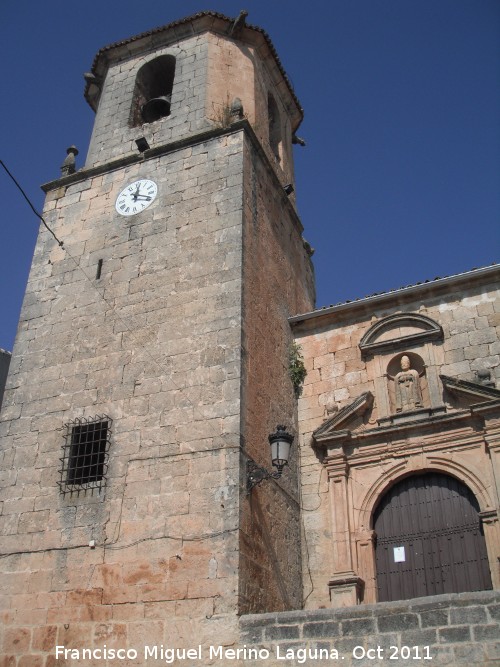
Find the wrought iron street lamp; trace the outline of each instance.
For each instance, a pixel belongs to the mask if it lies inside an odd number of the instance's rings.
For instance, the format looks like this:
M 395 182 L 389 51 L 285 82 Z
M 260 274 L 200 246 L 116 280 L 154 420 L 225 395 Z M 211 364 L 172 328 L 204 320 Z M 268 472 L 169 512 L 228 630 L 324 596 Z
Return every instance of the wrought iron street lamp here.
M 252 489 L 266 479 L 277 479 L 281 477 L 284 466 L 288 464 L 290 450 L 294 437 L 286 431 L 285 426 L 278 425 L 275 433 L 270 434 L 268 438 L 271 449 L 271 456 L 272 464 L 277 470 L 272 472 L 258 465 L 251 459 L 247 461 L 247 492 L 250 493 Z

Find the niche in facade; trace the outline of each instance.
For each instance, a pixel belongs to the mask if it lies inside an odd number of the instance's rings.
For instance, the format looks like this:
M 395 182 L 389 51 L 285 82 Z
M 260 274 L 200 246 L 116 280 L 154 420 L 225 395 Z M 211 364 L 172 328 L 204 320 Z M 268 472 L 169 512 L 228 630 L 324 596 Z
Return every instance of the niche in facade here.
M 421 409 L 429 406 L 429 395 L 427 383 L 425 375 L 425 365 L 423 360 L 418 354 L 411 352 L 405 352 L 392 358 L 387 367 L 387 371 L 386 375 L 388 379 L 389 389 L 389 394 L 392 414 L 402 413 Z
M 268 97 L 268 112 L 269 134 L 269 143 L 272 151 L 278 161 L 281 161 L 281 146 L 282 142 L 281 123 L 280 116 L 276 102 L 273 96 L 269 92 Z
M 172 90 L 174 81 L 176 60 L 174 56 L 168 55 L 162 55 L 144 64 L 138 71 L 135 84 L 131 114 L 131 126 L 137 126 L 146 123 L 150 123 L 170 115 Z

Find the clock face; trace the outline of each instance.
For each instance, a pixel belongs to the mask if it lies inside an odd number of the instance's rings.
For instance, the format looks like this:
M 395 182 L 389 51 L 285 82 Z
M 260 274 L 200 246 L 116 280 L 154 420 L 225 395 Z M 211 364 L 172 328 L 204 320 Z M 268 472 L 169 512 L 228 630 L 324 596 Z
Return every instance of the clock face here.
M 141 212 L 152 204 L 157 195 L 158 188 L 154 181 L 147 179 L 139 179 L 125 187 L 120 193 L 117 198 L 115 206 L 116 210 L 120 215 L 127 216 L 131 216 Z

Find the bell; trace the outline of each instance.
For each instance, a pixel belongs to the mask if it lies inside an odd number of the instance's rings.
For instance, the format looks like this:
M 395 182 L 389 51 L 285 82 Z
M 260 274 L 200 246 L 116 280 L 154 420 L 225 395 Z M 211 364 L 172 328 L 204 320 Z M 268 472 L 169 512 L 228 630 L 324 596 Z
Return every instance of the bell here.
M 170 114 L 171 102 L 171 96 L 168 95 L 155 98 L 153 98 L 143 105 L 141 112 L 144 123 L 150 123 L 155 121 Z

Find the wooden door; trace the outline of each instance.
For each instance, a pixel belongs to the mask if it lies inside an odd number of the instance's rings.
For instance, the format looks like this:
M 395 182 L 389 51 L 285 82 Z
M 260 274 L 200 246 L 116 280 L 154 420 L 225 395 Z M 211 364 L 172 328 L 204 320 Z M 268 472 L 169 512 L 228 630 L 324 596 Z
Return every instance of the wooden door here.
M 378 601 L 398 600 L 438 594 L 492 589 L 491 578 L 477 500 L 466 486 L 451 476 L 435 473 L 426 473 L 405 478 L 390 489 L 383 497 L 374 514 L 374 529 L 376 533 L 376 557 Z

